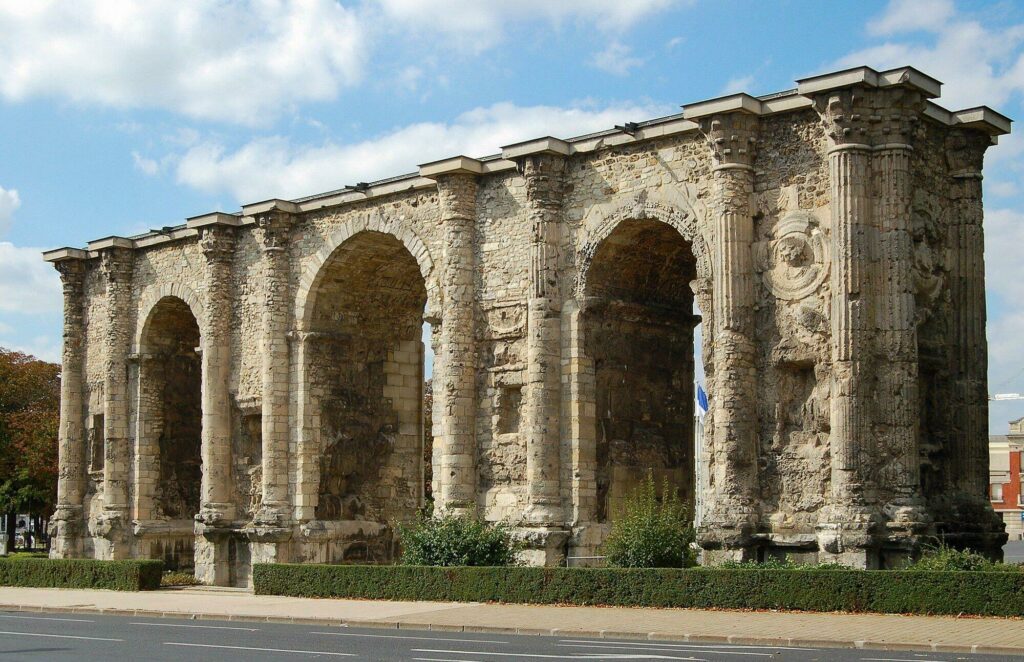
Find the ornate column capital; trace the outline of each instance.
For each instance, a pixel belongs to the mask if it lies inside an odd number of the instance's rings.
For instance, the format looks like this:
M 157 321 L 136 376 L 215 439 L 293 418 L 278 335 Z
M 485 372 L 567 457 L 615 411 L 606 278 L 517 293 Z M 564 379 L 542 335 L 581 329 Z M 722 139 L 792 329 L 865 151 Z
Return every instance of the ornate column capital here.
M 199 245 L 208 263 L 230 263 L 233 257 L 236 239 L 236 233 L 234 227 L 219 225 L 208 225 L 199 229 Z
M 704 136 L 711 150 L 715 166 L 720 168 L 737 167 L 752 169 L 756 155 L 759 127 L 759 116 L 743 112 L 732 112 L 709 115 L 699 119 L 700 131 Z
M 951 129 L 947 132 L 944 146 L 947 163 L 951 176 L 957 179 L 981 179 L 984 156 L 986 150 L 991 144 L 991 137 L 979 131 L 964 129 Z
M 134 249 L 122 247 L 110 247 L 100 250 L 100 269 L 107 283 L 113 284 L 126 282 L 130 281 L 134 265 Z
M 277 209 L 273 209 L 253 215 L 257 229 L 256 236 L 265 252 L 284 251 L 290 239 L 291 230 L 295 222 L 295 216 L 291 213 Z
M 81 297 L 84 292 L 84 279 L 86 271 L 86 265 L 84 260 L 78 259 L 69 259 L 55 262 L 53 266 L 59 273 L 62 284 L 65 300 L 69 297 Z

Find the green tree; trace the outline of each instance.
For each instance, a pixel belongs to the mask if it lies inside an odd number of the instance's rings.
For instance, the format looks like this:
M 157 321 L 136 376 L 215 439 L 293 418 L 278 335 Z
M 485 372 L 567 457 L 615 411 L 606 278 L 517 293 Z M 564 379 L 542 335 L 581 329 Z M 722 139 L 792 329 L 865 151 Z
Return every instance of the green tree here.
M 60 398 L 60 366 L 40 360 L 32 356 L 0 348 L 0 511 L 8 514 L 25 513 L 46 517 L 51 514 L 55 503 L 58 468 L 57 438 L 58 434 Z M 8 526 L 9 543 L 13 542 L 13 530 Z
M 520 544 L 515 540 L 511 527 L 505 523 L 486 522 L 448 512 L 442 512 L 434 518 L 426 511 L 411 525 L 399 525 L 402 552 L 401 563 L 405 565 L 426 566 L 507 566 L 516 564 Z

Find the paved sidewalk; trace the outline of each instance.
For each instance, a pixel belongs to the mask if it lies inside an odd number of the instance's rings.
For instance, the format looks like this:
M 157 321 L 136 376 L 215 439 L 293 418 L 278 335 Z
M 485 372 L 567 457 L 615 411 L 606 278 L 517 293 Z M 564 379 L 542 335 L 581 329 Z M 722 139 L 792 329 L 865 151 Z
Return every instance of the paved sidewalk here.
M 894 650 L 1024 654 L 1024 621 L 1017 619 L 936 617 L 887 615 L 778 612 L 707 611 L 698 610 L 543 606 L 455 603 L 369 601 L 256 596 L 242 590 L 210 588 L 176 589 L 137 593 L 94 590 L 37 589 L 1 587 L 0 610 L 59 611 L 236 620 L 253 620 L 436 630 L 653 639 L 742 644 L 868 648 Z

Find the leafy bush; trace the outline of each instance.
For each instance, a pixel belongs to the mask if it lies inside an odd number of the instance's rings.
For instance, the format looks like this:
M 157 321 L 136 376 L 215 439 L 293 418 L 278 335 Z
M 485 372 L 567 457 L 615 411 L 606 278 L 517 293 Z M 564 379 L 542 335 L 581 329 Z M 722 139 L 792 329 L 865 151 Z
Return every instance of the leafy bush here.
M 167 571 L 162 574 L 160 583 L 161 587 L 184 586 L 195 586 L 201 584 L 194 574 L 189 572 L 173 571 Z
M 788 609 L 792 610 L 932 614 L 968 614 L 1002 616 L 1024 616 L 1024 573 L 996 572 L 923 572 L 820 569 L 812 572 L 785 569 L 657 568 L 446 567 L 285 564 L 255 564 L 253 576 L 256 594 L 309 597 L 517 603 L 735 609 Z
M 942 544 L 937 546 L 925 549 L 920 559 L 909 566 L 905 570 L 917 572 L 928 571 L 976 571 L 999 572 L 1016 572 L 1022 570 L 1022 566 L 995 562 L 975 552 L 968 550 L 958 550 Z
M 92 588 L 131 591 L 154 590 L 160 587 L 163 562 L 156 560 L 132 560 L 108 561 L 80 559 L 0 558 L 0 586 L 71 588 Z
M 676 490 L 669 488 L 667 479 L 663 482 L 660 495 L 650 474 L 628 497 L 622 513 L 614 520 L 611 533 L 605 543 L 604 548 L 609 566 L 625 568 L 688 567 L 696 565 L 696 554 L 691 545 L 696 538 L 689 509 L 681 501 Z
M 787 556 L 784 560 L 772 557 L 762 561 L 724 561 L 716 567 L 724 569 L 773 570 L 815 571 L 824 570 L 849 570 L 849 568 L 838 563 L 802 564 L 795 562 Z
M 402 550 L 401 564 L 416 566 L 509 566 L 515 564 L 520 545 L 514 538 L 511 527 L 506 523 L 492 523 L 464 517 L 448 512 L 442 512 L 434 518 L 424 514 L 410 526 L 399 525 Z

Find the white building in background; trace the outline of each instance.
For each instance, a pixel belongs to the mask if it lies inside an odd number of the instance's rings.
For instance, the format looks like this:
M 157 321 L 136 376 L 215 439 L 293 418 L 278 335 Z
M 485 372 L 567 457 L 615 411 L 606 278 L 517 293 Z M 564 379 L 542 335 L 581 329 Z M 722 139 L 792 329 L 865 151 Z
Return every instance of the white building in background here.
M 991 435 L 989 442 L 990 472 L 990 485 L 989 492 L 993 508 L 1003 519 L 1010 540 L 1024 540 L 1024 487 L 1022 473 L 1022 456 L 1024 456 L 1024 417 L 1009 422 L 1009 433 L 1005 435 Z

